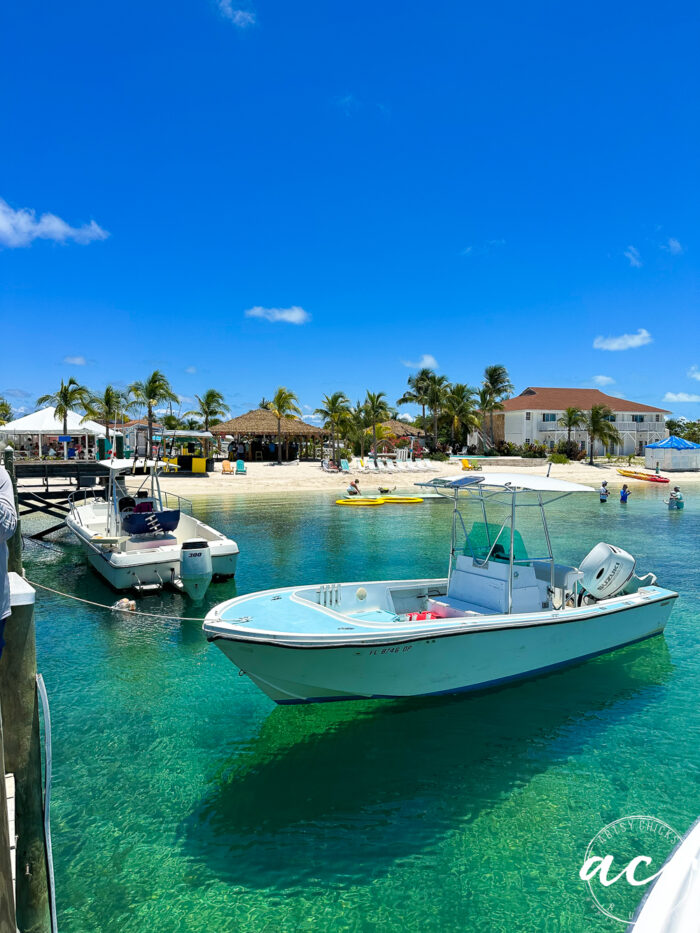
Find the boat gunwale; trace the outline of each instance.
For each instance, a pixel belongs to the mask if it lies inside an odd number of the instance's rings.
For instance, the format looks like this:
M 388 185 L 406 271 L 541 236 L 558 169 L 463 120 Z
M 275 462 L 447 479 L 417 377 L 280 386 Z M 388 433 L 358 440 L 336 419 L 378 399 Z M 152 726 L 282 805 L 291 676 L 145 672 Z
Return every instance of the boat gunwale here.
M 372 639 L 369 634 L 351 638 L 344 634 L 328 633 L 319 637 L 328 640 L 320 642 L 318 634 L 310 635 L 284 633 L 281 638 L 261 637 L 267 630 L 248 628 L 244 629 L 222 619 L 214 620 L 209 619 L 216 609 L 206 615 L 203 625 L 203 629 L 209 642 L 220 640 L 272 646 L 294 650 L 351 648 L 356 647 L 377 647 L 466 635 L 485 634 L 501 631 L 541 627 L 587 621 L 603 615 L 609 616 L 676 599 L 680 596 L 674 591 L 655 586 L 656 593 L 651 595 L 638 591 L 627 596 L 610 597 L 612 601 L 623 599 L 634 602 L 614 608 L 597 604 L 585 608 L 577 607 L 567 610 L 544 610 L 540 613 L 547 618 L 533 619 L 533 613 L 501 614 L 488 617 L 491 621 L 484 623 L 455 619 L 456 626 L 432 632 L 424 628 L 419 632 L 404 629 L 388 640 L 384 634 Z M 231 626 L 232 632 L 211 631 L 217 624 Z M 230 605 L 247 597 L 237 597 L 224 605 Z M 275 588 L 254 595 L 275 593 Z M 518 616 L 526 617 L 521 621 L 512 621 Z M 342 619 L 347 618 L 339 613 L 331 613 Z M 328 607 L 311 607 L 327 611 Z M 305 637 L 316 641 L 304 641 Z

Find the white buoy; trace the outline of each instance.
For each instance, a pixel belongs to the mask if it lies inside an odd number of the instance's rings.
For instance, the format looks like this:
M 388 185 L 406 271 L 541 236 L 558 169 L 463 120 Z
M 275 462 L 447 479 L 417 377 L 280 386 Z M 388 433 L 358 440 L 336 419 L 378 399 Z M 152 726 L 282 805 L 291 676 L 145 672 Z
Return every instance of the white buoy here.
M 211 553 L 207 542 L 202 539 L 190 539 L 183 543 L 180 555 L 180 578 L 183 588 L 189 597 L 195 601 L 200 601 L 204 596 L 213 576 Z

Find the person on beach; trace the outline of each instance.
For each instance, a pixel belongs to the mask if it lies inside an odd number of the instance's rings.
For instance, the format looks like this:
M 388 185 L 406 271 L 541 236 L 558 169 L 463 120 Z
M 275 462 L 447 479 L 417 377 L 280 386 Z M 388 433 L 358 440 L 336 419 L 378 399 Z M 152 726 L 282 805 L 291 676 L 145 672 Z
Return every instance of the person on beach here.
M 607 481 L 603 481 L 601 487 L 599 491 L 600 503 L 607 503 L 610 493 L 607 487 L 608 484 Z
M 627 484 L 623 484 L 623 486 L 620 492 L 620 501 L 622 504 L 626 504 L 628 500 L 630 494 L 630 490 Z
M 350 482 L 346 490 L 349 496 L 362 496 L 359 486 L 359 481 L 357 478 Z
M 10 589 L 9 578 L 7 569 L 8 553 L 6 542 L 11 538 L 15 531 L 17 523 L 17 515 L 14 502 L 14 496 L 11 479 L 4 466 L 0 465 L 0 623 L 9 615 L 11 610 L 10 601 Z

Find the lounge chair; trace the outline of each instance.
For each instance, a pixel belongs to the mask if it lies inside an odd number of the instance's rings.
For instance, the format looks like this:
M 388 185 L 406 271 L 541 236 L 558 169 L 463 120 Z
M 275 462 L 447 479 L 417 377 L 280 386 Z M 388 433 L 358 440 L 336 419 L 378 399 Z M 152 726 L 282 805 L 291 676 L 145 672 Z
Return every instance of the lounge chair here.
M 231 475 L 235 475 L 232 469 L 231 464 L 229 460 L 224 460 L 222 463 L 222 474 Z
M 368 461 L 368 473 L 377 473 L 381 471 L 378 465 L 371 456 Z
M 350 467 L 348 463 L 347 459 L 341 459 L 340 463 L 341 465 L 341 472 L 346 473 L 350 473 Z
M 462 471 L 471 471 L 476 470 L 476 466 L 472 464 L 468 459 L 465 458 L 461 460 L 462 466 Z
M 236 472 L 235 470 L 236 475 L 245 475 L 247 472 L 245 462 L 239 458 L 236 463 Z

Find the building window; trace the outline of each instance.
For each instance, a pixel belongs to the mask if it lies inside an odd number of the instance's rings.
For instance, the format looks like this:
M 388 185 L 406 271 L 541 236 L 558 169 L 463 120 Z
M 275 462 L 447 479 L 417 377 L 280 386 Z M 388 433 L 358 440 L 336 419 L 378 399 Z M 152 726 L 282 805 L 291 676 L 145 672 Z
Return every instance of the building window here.
M 525 414 L 525 419 L 526 421 L 530 421 L 531 419 L 531 412 L 527 411 Z
M 661 420 L 661 419 L 659 414 L 657 414 L 655 419 L 657 423 L 658 422 Z
M 616 421 L 616 417 L 615 413 L 607 416 L 606 415 L 604 420 L 606 420 L 609 422 L 614 422 Z
M 645 419 L 643 415 L 634 415 L 634 413 L 631 417 L 632 422 L 637 423 L 643 423 Z
M 525 440 L 525 444 L 528 445 L 531 443 L 531 439 L 526 437 Z
M 543 413 L 542 418 L 543 422 L 556 422 L 556 413 Z

